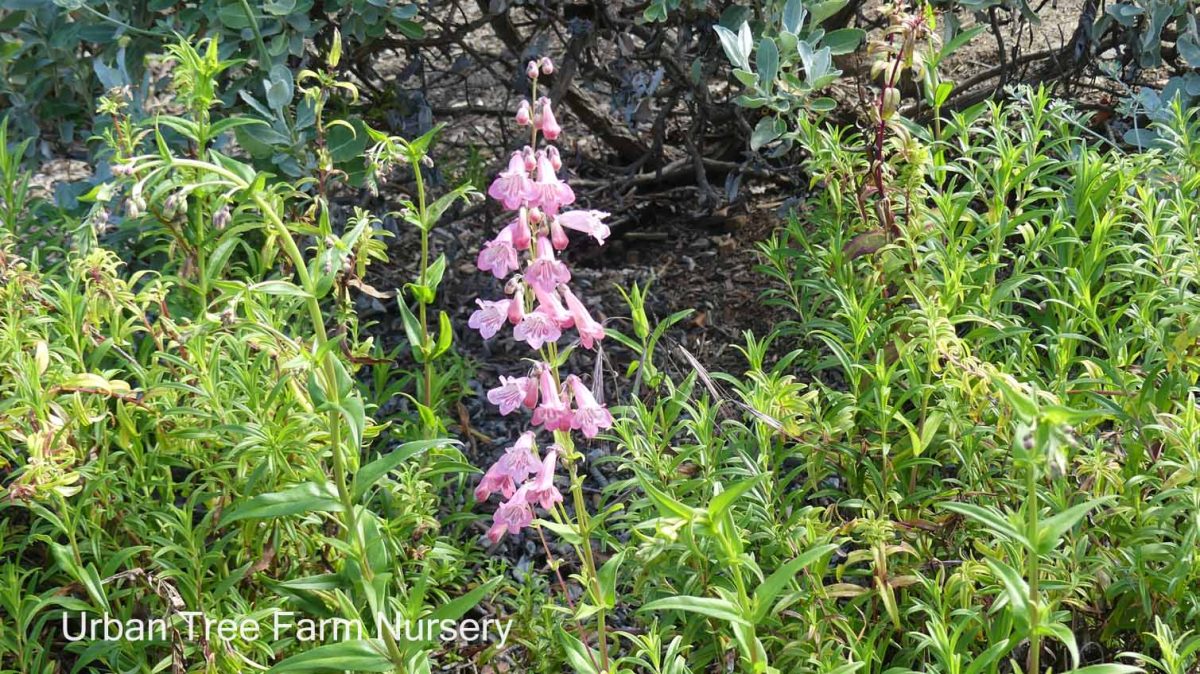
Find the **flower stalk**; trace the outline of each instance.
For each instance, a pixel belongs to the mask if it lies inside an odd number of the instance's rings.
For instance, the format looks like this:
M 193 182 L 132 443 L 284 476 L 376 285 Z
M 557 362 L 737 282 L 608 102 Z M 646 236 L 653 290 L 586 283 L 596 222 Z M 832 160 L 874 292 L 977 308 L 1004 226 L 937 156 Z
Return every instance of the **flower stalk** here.
M 564 373 L 558 342 L 572 328 L 584 349 L 595 349 L 606 333 L 570 287 L 571 271 L 557 256 L 571 243 L 568 231 L 589 235 L 602 245 L 611 231 L 603 221 L 608 213 L 586 210 L 563 210 L 575 202 L 574 190 L 556 174 L 563 168 L 558 150 L 551 144 L 539 149 L 539 138 L 554 142 L 562 132 L 547 98 L 538 96 L 538 78 L 554 73 L 553 62 L 545 58 L 527 63 L 526 72 L 531 81 L 531 98 L 520 103 L 515 118 L 518 125 L 530 127 L 530 145 L 512 154 L 506 167 L 487 190 L 490 196 L 513 214 L 513 219 L 479 252 L 477 267 L 505 282 L 506 299 L 477 301 L 479 308 L 468 321 L 487 340 L 511 324 L 514 338 L 527 344 L 538 357 L 522 376 L 501 376 L 499 386 L 490 390 L 487 397 L 505 416 L 519 409 L 532 411 L 531 424 L 551 433 L 552 443 L 539 456 L 535 431 L 526 431 L 484 475 L 475 493 L 481 503 L 497 492 L 505 499 L 497 509 L 487 537 L 495 543 L 534 524 L 534 507 L 540 507 L 574 535 L 570 541 L 582 565 L 581 576 L 594 602 L 600 670 L 609 669 L 605 601 L 591 544 L 591 524 L 578 465 L 585 457 L 576 449 L 573 431 L 591 439 L 612 425 L 612 415 L 577 375 Z M 554 484 L 556 464 L 561 461 L 566 469 L 573 513 L 564 508 L 562 495 Z

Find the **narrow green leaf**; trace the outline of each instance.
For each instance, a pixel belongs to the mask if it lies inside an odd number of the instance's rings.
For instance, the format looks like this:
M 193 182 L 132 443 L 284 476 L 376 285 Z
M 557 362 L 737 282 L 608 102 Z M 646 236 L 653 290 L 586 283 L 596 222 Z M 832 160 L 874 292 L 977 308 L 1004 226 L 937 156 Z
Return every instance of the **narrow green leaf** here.
M 695 613 L 737 624 L 749 626 L 750 622 L 744 618 L 733 603 L 724 599 L 688 596 L 675 596 L 653 601 L 641 607 L 638 611 L 663 611 L 676 610 Z
M 765 618 L 771 605 L 782 590 L 798 573 L 818 559 L 838 548 L 837 544 L 825 544 L 806 551 L 796 558 L 780 567 L 763 581 L 755 591 L 753 599 L 754 603 L 754 622 L 759 623 Z
M 409 342 L 413 357 L 419 362 L 423 363 L 425 359 L 425 346 L 423 343 L 421 327 L 416 317 L 408 307 L 403 297 L 398 297 L 398 304 L 407 339 Z
M 585 645 L 576 637 L 559 626 L 557 630 L 558 637 L 561 642 L 569 664 L 576 674 L 601 674 L 594 663 L 598 661 L 598 654 Z
M 224 512 L 219 523 L 224 526 L 240 520 L 282 517 L 311 512 L 340 512 L 342 508 L 332 483 L 305 482 L 282 491 L 263 494 L 244 500 Z
M 309 298 L 311 295 L 295 284 L 285 281 L 279 280 L 272 280 L 254 284 L 248 287 L 252 290 L 270 295 L 287 296 L 301 298 Z
M 1040 522 L 1037 537 L 1037 548 L 1038 554 L 1047 554 L 1057 547 L 1062 537 L 1090 512 L 1094 509 L 1112 500 L 1115 497 L 1106 497 L 1074 506 L 1058 514 Z
M 707 509 L 710 520 L 715 521 L 723 515 L 741 495 L 761 482 L 764 476 L 759 476 L 734 484 L 712 498 Z
M 347 641 L 321 646 L 288 658 L 268 671 L 277 673 L 288 672 L 301 672 L 331 670 L 344 671 L 384 672 L 395 670 L 395 664 L 385 655 L 386 650 L 381 641 L 374 639 Z
M 1029 613 L 1029 586 L 1017 571 L 1010 566 L 998 561 L 987 559 L 986 563 L 995 575 L 1001 582 L 1007 596 L 1010 609 L 1016 618 L 1026 624 Z
M 1009 522 L 1001 513 L 994 509 L 967 503 L 952 502 L 941 504 L 941 508 L 954 512 L 982 524 L 995 534 L 1011 541 L 1018 542 L 1028 549 L 1032 547 L 1030 541 Z
M 422 454 L 431 448 L 456 444 L 454 440 L 440 439 L 427 440 L 408 442 L 396 448 L 387 454 L 361 467 L 354 477 L 352 493 L 355 501 L 359 500 L 376 482 L 403 463 Z

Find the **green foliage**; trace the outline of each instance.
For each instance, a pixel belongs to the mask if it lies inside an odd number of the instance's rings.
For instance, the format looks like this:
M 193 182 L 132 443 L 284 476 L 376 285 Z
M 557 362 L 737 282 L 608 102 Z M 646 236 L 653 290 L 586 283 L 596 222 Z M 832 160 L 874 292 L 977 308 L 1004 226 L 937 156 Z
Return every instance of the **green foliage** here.
M 756 150 L 782 137 L 788 126 L 785 119 L 793 115 L 831 110 L 836 105 L 832 99 L 817 97 L 817 93 L 836 80 L 842 72 L 833 65 L 833 57 L 855 51 L 862 42 L 865 32 L 855 28 L 843 28 L 827 32 L 820 24 L 845 6 L 847 0 L 838 0 L 809 4 L 796 0 L 766 3 L 750 17 L 748 12 L 727 11 L 720 25 L 714 26 L 726 56 L 734 67 L 733 75 L 747 90 L 737 100 L 738 104 L 751 109 L 764 108 L 768 114 L 759 120 L 752 135 L 751 146 Z
M 452 544 L 437 515 L 438 486 L 470 469 L 437 414 L 452 402 L 449 388 L 413 420 L 376 421 L 372 414 L 395 393 L 393 388 L 371 389 L 356 378 L 412 381 L 361 329 L 351 298 L 371 262 L 385 258 L 379 219 L 359 210 L 340 227 L 325 195 L 337 178 L 331 169 L 295 183 L 281 182 L 212 147 L 242 118 L 216 116 L 215 76 L 227 65 L 216 56 L 215 41 L 174 45 L 176 87 L 186 111 L 145 130 L 121 119 L 119 101 L 109 104 L 118 122 L 106 136 L 118 177 L 92 190 L 92 213 L 82 223 L 60 222 L 59 250 L 40 240 L 38 258 L 20 254 L 33 210 L 18 149 L 7 142 L 0 122 L 3 218 L 0 228 L 0 357 L 0 475 L 0 534 L 5 612 L 16 619 L 0 632 L 0 668 L 44 672 L 52 663 L 112 672 L 154 666 L 179 670 L 204 661 L 219 672 L 271 664 L 308 647 L 295 641 L 239 640 L 221 644 L 181 638 L 178 613 L 184 610 L 253 621 L 268 635 L 274 610 L 351 618 L 395 611 L 409 618 L 457 618 L 491 592 L 496 584 L 467 582 L 461 543 Z M 427 644 L 395 641 L 385 634 L 379 644 L 349 644 L 295 655 L 280 665 L 294 671 L 333 667 L 419 671 L 428 658 Z M 62 642 L 56 625 L 61 611 L 116 617 L 167 616 L 174 621 L 169 641 Z M 131 271 L 102 241 L 112 222 L 138 233 L 155 262 L 155 270 Z M 189 137 L 191 152 L 177 155 L 161 134 L 168 127 Z M 428 231 L 449 204 L 419 210 Z M 417 161 L 427 161 L 432 136 L 422 139 Z M 440 356 L 448 360 L 449 339 L 439 335 Z
M 43 2 L 8 0 L 0 5 L 0 105 L 17 113 L 23 135 L 36 134 L 35 120 L 53 121 L 55 134 L 68 143 L 89 131 L 93 102 L 101 91 L 127 87 L 141 88 L 152 76 L 145 58 L 156 54 L 177 35 L 206 37 L 219 46 L 220 58 L 242 57 L 243 65 L 230 74 L 221 94 L 225 104 L 240 106 L 248 97 L 265 98 L 272 114 L 285 109 L 290 100 L 294 67 L 317 56 L 349 52 L 391 37 L 418 38 L 424 34 L 415 3 L 368 0 L 205 0 L 184 4 L 162 1 L 70 0 Z M 334 37 L 337 31 L 349 42 L 343 48 Z
M 709 372 L 684 350 L 690 373 L 679 382 L 646 367 L 656 361 L 641 290 L 629 293 L 634 336 L 616 335 L 642 359 L 638 371 L 657 382 L 621 409 L 611 433 L 620 451 L 609 459 L 623 477 L 607 486 L 606 497 L 621 507 L 607 518 L 603 545 L 624 560 L 615 576 L 616 595 L 637 612 L 639 630 L 621 633 L 617 671 L 705 671 L 726 665 L 743 672 L 828 672 L 1187 671 L 1197 665 L 1200 574 L 1194 555 L 1200 499 L 1200 407 L 1197 403 L 1197 231 L 1192 194 L 1200 184 L 1195 112 L 1176 108 L 1173 123 L 1157 129 L 1169 147 L 1164 153 L 1124 154 L 1091 148 L 1080 120 L 1041 92 L 1028 92 L 1008 108 L 984 104 L 948 120 L 940 136 L 917 129 L 885 163 L 899 234 L 889 236 L 878 208 L 862 208 L 859 189 L 868 162 L 854 133 L 806 124 L 798 132 L 816 190 L 806 209 L 763 248 L 763 270 L 775 281 L 765 300 L 789 320 L 765 340 L 746 335 L 743 376 Z M 582 658 L 573 671 L 593 671 Z

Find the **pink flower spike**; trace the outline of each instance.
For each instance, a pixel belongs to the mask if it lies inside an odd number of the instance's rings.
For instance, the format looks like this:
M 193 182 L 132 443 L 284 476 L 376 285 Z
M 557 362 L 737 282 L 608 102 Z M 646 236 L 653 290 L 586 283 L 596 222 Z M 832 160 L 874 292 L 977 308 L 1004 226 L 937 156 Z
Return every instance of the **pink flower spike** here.
M 520 500 L 515 494 L 512 499 L 501 504 L 495 512 L 492 526 L 487 533 L 487 537 L 491 540 L 493 544 L 499 543 L 506 533 L 517 534 L 523 529 L 531 524 L 533 519 L 533 510 L 525 501 L 524 495 L 520 495 Z
M 530 103 L 526 100 L 522 100 L 518 107 L 515 118 L 515 120 L 518 126 L 529 126 L 532 122 L 532 117 Z
M 515 339 L 526 342 L 531 349 L 538 350 L 545 344 L 556 342 L 561 336 L 561 330 L 555 318 L 550 312 L 540 307 L 536 310 L 526 313 L 514 329 L 513 334 Z
M 512 228 L 505 227 L 495 238 L 484 245 L 477 258 L 476 267 L 482 271 L 491 271 L 496 278 L 501 279 L 506 278 L 508 274 L 519 266 L 518 249 L 514 244 Z
M 537 174 L 537 181 L 533 183 L 528 195 L 530 201 L 541 207 L 543 211 L 549 215 L 556 215 L 562 206 L 569 205 L 575 201 L 575 195 L 570 186 L 558 179 L 550 159 L 542 152 L 538 157 Z
M 539 379 L 541 401 L 539 405 L 534 411 L 532 421 L 533 425 L 542 425 L 550 431 L 571 429 L 573 416 L 570 409 L 562 399 L 560 392 L 555 384 L 549 367 L 543 367 Z
M 570 375 L 566 380 L 571 389 L 576 408 L 574 412 L 571 425 L 574 430 L 581 430 L 586 438 L 595 438 L 600 429 L 607 429 L 612 426 L 613 420 L 611 413 L 603 406 L 597 402 L 591 392 L 576 375 Z
M 605 332 L 603 326 L 592 318 L 586 307 L 582 303 L 567 286 L 563 285 L 560 289 L 569 311 L 572 317 L 574 326 L 580 336 L 581 342 L 585 348 L 592 349 L 594 344 L 605 338 Z
M 516 209 L 526 197 L 531 190 L 532 182 L 529 177 L 526 162 L 521 153 L 514 153 L 510 159 L 507 170 L 500 173 L 489 188 L 488 193 L 491 197 L 502 203 L 506 209 Z
M 541 116 L 541 130 L 547 140 L 551 141 L 556 140 L 561 133 L 561 128 L 557 122 L 553 113 L 550 101 L 547 99 L 542 99 Z
M 609 213 L 596 210 L 571 210 L 558 214 L 557 219 L 563 227 L 584 233 L 595 238 L 598 243 L 602 245 L 611 233 L 610 228 L 601 220 L 609 215 Z
M 510 305 L 513 301 L 508 299 L 493 301 L 488 301 L 476 298 L 476 302 L 480 308 L 473 312 L 468 321 L 469 327 L 479 330 L 481 335 L 485 340 L 493 337 L 505 323 L 509 317 Z
M 506 416 L 510 413 L 523 406 L 534 407 L 536 403 L 528 405 L 531 390 L 536 402 L 537 388 L 537 383 L 535 379 L 528 377 L 514 377 L 500 376 L 501 385 L 488 391 L 487 396 L 488 401 L 498 406 L 502 416 Z
M 562 262 L 555 259 L 552 244 L 549 238 L 543 235 L 537 238 L 537 256 L 527 267 L 523 275 L 527 283 L 536 289 L 548 294 L 553 293 L 558 284 L 570 282 L 571 277 L 570 271 Z
M 556 446 L 548 449 L 541 463 L 532 480 L 519 490 L 517 495 L 524 496 L 526 503 L 532 506 L 536 503 L 546 510 L 552 509 L 554 505 L 563 501 L 562 493 L 554 486 L 554 472 L 558 452 Z

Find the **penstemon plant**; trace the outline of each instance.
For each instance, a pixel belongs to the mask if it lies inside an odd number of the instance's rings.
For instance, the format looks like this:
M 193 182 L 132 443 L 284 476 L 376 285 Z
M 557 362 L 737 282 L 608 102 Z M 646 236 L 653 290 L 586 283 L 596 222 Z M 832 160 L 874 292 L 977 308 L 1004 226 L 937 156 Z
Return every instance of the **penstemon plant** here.
M 554 142 L 562 133 L 547 98 L 537 98 L 539 76 L 554 73 L 552 60 L 545 58 L 527 63 L 533 102 L 521 101 L 516 114 L 517 124 L 530 128 L 530 145 L 512 154 L 507 168 L 492 183 L 487 193 L 516 216 L 479 252 L 477 267 L 504 281 L 508 299 L 477 301 L 479 307 L 468 321 L 487 340 L 494 336 L 507 324 L 513 324 L 513 336 L 538 354 L 532 366 L 523 376 L 501 376 L 500 385 L 487 393 L 489 399 L 505 416 L 523 407 L 532 411 L 532 424 L 552 433 L 553 441 L 538 458 L 535 431 L 525 431 L 486 472 L 475 493 L 481 503 L 497 492 L 505 499 L 497 509 L 488 536 L 494 542 L 535 524 L 545 546 L 540 524 L 534 521 L 535 505 L 547 511 L 555 521 L 544 523 L 571 543 L 582 562 L 582 582 L 592 596 L 595 608 L 577 609 L 577 618 L 593 610 L 597 620 L 599 664 L 586 646 L 582 649 L 599 669 L 608 670 L 607 640 L 605 634 L 605 598 L 590 541 L 594 525 L 586 507 L 578 465 L 584 457 L 575 448 L 571 431 L 580 431 L 588 440 L 612 426 L 612 415 L 577 375 L 562 373 L 566 352 L 557 346 L 566 329 L 575 328 L 583 348 L 595 349 L 606 333 L 567 284 L 571 279 L 570 269 L 555 255 L 570 244 L 566 229 L 585 233 L 603 245 L 611 230 L 602 221 L 609 214 L 592 210 L 562 210 L 576 201 L 574 191 L 556 175 L 563 165 L 555 146 L 538 147 L 539 136 Z M 562 494 L 554 484 L 556 465 L 560 460 L 567 469 L 574 513 L 564 507 Z

